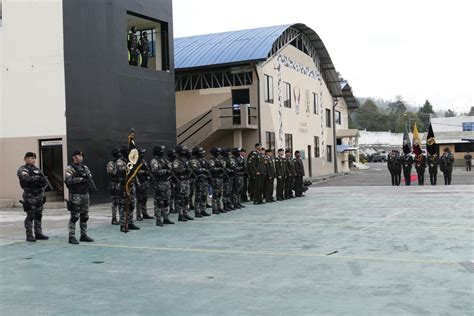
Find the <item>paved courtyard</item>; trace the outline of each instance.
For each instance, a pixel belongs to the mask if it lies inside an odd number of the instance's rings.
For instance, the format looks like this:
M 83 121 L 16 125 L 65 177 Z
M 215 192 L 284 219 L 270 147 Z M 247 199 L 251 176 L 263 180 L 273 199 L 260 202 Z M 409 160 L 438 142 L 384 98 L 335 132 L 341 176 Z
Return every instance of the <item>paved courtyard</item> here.
M 51 236 L 51 240 L 32 243 L 25 243 L 22 226 L 23 213 L 17 210 L 0 210 L 0 311 L 2 315 L 230 315 L 469 315 L 474 314 L 474 246 L 473 185 L 391 187 L 387 186 L 362 186 L 352 181 L 370 174 L 374 181 L 385 181 L 387 174 L 371 169 L 313 186 L 306 197 L 257 207 L 249 204 L 246 209 L 158 229 L 151 220 L 138 223 L 143 229 L 125 234 L 119 232 L 117 226 L 111 226 L 108 205 L 92 207 L 89 233 L 97 242 L 75 246 L 67 244 L 66 227 L 68 215 L 65 210 L 46 210 L 45 215 L 45 232 Z M 338 181 L 344 181 L 346 185 L 332 186 Z

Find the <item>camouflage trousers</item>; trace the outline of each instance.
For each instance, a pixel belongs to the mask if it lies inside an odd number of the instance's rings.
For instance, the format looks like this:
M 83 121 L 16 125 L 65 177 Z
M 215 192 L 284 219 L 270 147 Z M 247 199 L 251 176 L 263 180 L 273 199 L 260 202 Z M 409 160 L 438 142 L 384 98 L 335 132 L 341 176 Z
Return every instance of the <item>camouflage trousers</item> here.
M 127 198 L 127 196 L 125 192 L 122 193 L 124 194 L 120 194 L 119 199 L 119 217 L 120 217 L 119 221 L 121 226 L 124 226 L 126 221 L 126 216 L 127 210 L 126 212 L 127 201 L 128 203 L 128 224 L 132 224 L 134 223 L 133 218 L 133 214 L 135 207 L 136 198 L 135 194 L 132 194 L 130 198 Z
M 211 183 L 212 189 L 212 208 L 213 212 L 222 210 L 223 208 L 223 201 L 222 197 L 223 193 L 223 179 L 221 178 L 213 178 Z
M 244 177 L 242 176 L 236 176 L 234 179 L 232 194 L 232 201 L 234 205 L 240 205 L 242 201 L 242 192 L 244 185 Z
M 224 205 L 230 205 L 234 204 L 232 202 L 233 192 L 232 194 L 233 186 L 233 178 L 228 178 L 230 179 L 225 179 L 223 182 L 223 187 L 222 200 Z
M 70 212 L 70 219 L 68 225 L 69 235 L 70 237 L 75 236 L 76 223 L 79 219 L 80 223 L 80 229 L 81 235 L 87 235 L 87 222 L 89 218 L 88 214 L 89 208 L 89 193 L 82 194 L 78 194 L 70 193 L 69 196 L 69 202 L 68 208 Z
M 169 208 L 171 196 L 171 185 L 170 181 L 161 181 L 154 184 L 154 213 L 157 220 L 160 219 L 167 218 L 169 215 Z
M 195 190 L 195 197 L 194 201 L 195 209 L 195 213 L 198 214 L 205 211 L 206 209 L 207 200 L 208 192 L 208 184 L 207 180 L 203 179 L 199 179 L 196 183 Z
M 179 215 L 184 215 L 188 213 L 188 205 L 190 193 L 190 189 L 189 180 L 181 180 L 179 184 L 178 182 L 175 188 L 175 206 L 177 210 Z
M 190 206 L 195 206 L 196 193 L 197 189 L 197 183 L 196 179 L 193 178 L 189 180 L 190 194 L 189 193 L 188 204 Z
M 148 193 L 149 185 L 148 181 L 146 182 L 142 182 L 141 181 L 140 186 L 137 186 L 136 191 L 136 209 L 137 217 L 141 217 L 142 215 L 147 213 L 147 206 L 146 208 L 148 197 Z
M 24 222 L 24 226 L 27 234 L 32 234 L 34 225 L 34 230 L 35 234 L 42 234 L 42 215 L 44 199 L 42 193 L 36 194 L 28 193 L 24 192 L 22 196 L 24 204 L 24 210 L 26 213 L 26 217 Z
M 111 182 L 110 184 L 111 204 L 112 218 L 117 218 L 117 213 L 118 211 L 120 198 L 119 197 L 119 192 L 118 188 L 119 184 L 117 183 Z

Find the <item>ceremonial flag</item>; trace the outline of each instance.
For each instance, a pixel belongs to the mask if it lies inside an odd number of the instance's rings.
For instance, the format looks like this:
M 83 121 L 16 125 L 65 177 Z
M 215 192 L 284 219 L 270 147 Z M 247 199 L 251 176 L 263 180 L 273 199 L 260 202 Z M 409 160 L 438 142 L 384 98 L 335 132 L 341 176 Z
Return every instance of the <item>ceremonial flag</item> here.
M 413 151 L 416 156 L 422 154 L 421 143 L 421 138 L 417 128 L 416 122 L 415 122 L 413 130 Z
M 437 152 L 436 144 L 436 140 L 434 134 L 431 123 L 430 124 L 426 139 L 426 146 L 427 152 L 431 155 L 435 155 Z
M 405 127 L 405 131 L 403 137 L 403 151 L 405 154 L 409 154 L 411 151 L 411 144 L 408 133 L 407 129 Z

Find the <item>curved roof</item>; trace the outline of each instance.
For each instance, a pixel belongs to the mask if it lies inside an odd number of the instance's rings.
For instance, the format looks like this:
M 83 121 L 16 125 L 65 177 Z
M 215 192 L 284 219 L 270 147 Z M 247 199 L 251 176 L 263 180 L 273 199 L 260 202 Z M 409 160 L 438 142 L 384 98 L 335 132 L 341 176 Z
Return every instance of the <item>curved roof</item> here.
M 307 37 L 315 48 L 317 52 L 326 84 L 334 97 L 343 96 L 340 84 L 340 80 L 325 45 L 315 31 L 303 24 L 299 23 L 227 32 L 193 36 L 174 39 L 174 57 L 176 70 L 183 70 L 231 65 L 262 61 L 267 59 L 272 49 L 273 43 L 289 28 L 297 29 Z

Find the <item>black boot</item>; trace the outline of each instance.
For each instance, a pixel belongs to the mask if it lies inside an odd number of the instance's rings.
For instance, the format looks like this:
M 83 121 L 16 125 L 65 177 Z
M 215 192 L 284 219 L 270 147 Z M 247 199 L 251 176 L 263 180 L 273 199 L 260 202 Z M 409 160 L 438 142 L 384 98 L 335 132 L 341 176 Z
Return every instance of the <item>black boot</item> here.
M 195 210 L 195 218 L 202 218 L 203 216 L 200 211 Z
M 41 233 L 36 233 L 35 236 L 36 240 L 48 240 L 49 238 L 49 237 Z
M 75 236 L 70 236 L 69 239 L 68 243 L 69 242 L 71 244 L 79 244 L 79 242 L 76 238 Z
M 119 223 L 117 219 L 118 218 L 113 217 L 111 223 L 113 225 L 119 225 Z
M 162 218 L 157 218 L 156 221 L 156 226 L 163 227 L 163 223 L 161 219 Z
M 154 219 L 154 217 L 149 215 L 149 214 L 146 213 L 148 212 L 144 212 L 143 215 L 143 219 Z
M 220 212 L 216 209 L 217 210 L 213 210 L 212 213 L 213 214 L 217 215 L 221 213 L 222 212 Z
M 240 202 L 238 205 L 240 208 L 245 208 L 246 206 L 241 204 Z
M 183 214 L 180 214 L 178 218 L 178 221 L 185 222 L 187 222 L 187 220 Z
M 163 221 L 163 224 L 174 224 L 176 223 L 172 221 L 168 218 L 170 217 L 165 217 Z
M 81 235 L 80 240 L 82 242 L 92 242 L 95 240 L 86 235 Z
M 143 221 L 143 217 L 139 214 L 137 213 L 136 217 L 137 221 Z
M 120 227 L 120 231 L 123 232 L 128 232 L 128 230 L 126 230 L 125 225 L 121 225 Z
M 207 217 L 212 215 L 208 213 L 207 212 L 202 210 L 201 213 L 202 216 Z
M 128 229 L 131 230 L 140 230 L 140 227 L 139 227 L 132 223 L 128 224 Z
M 32 232 L 26 232 L 26 241 L 31 242 L 36 242 L 36 238 L 34 237 Z
M 184 215 L 185 219 L 189 220 L 193 220 L 195 219 L 188 214 L 186 214 Z

